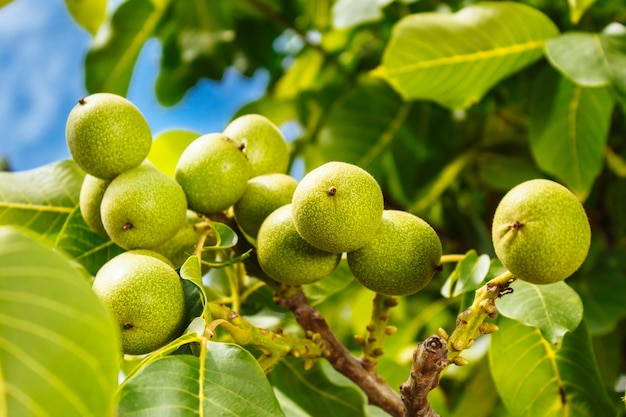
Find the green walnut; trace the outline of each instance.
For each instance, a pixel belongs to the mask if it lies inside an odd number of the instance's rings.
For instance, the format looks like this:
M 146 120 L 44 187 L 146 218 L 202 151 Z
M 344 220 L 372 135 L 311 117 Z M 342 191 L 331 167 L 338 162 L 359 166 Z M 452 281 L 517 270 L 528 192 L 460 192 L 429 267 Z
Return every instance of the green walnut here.
M 140 111 L 129 100 L 116 94 L 104 93 L 96 93 L 80 99 L 78 103 L 69 113 L 66 124 L 66 141 L 72 157 L 79 167 L 89 174 L 102 179 L 111 179 L 119 174 L 140 164 L 146 157 L 150 150 L 152 142 L 152 136 L 149 125 Z
M 298 181 L 287 174 L 275 173 L 271 174 L 266 174 L 251 178 L 248 182 L 246 190 L 242 196 L 233 207 L 234 216 L 239 226 L 244 233 L 252 239 L 256 239 L 260 227 L 264 220 L 276 209 L 290 203 Z
M 186 301 L 181 279 L 171 265 L 161 260 L 159 255 L 146 250 L 130 251 L 120 254 L 105 263 L 97 273 L 92 286 L 93 290 L 113 315 L 121 334 L 122 348 L 125 354 L 140 355 L 149 353 L 165 345 L 182 332 L 186 317 Z
M 110 180 L 103 180 L 88 174 L 84 177 L 79 196 L 79 205 L 82 217 L 90 228 L 90 229 L 104 237 L 109 237 L 102 222 L 101 213 L 101 202 L 107 187 L 110 183 Z
M 499 203 L 494 214 L 492 226 L 492 240 L 497 257 L 508 270 L 517 278 L 533 284 L 548 284 L 564 280 L 570 276 L 581 266 L 587 255 L 590 246 L 591 234 L 590 225 L 585 211 L 581 203 L 573 193 L 559 183 L 544 179 L 535 179 L 521 183 L 510 190 Z
M 172 178 L 147 164 L 143 164 L 119 175 L 109 184 L 103 196 L 101 206 L 101 217 L 105 230 L 113 242 L 125 249 L 152 249 L 162 244 L 173 237 L 185 222 L 187 207 L 186 197 L 180 185 Z
M 319 281 L 334 271 L 340 261 L 341 255 L 322 251 L 310 245 L 297 232 L 293 221 L 291 205 L 285 205 L 272 212 L 262 224 L 257 236 L 257 257 L 262 270 L 269 276 L 279 282 L 291 285 L 303 285 Z
M 366 171 L 358 166 L 343 162 L 332 161 L 322 165 L 306 174 L 296 188 L 292 200 L 294 222 L 297 230 L 304 239 L 312 245 L 324 251 L 337 253 L 350 252 L 364 246 L 372 239 L 381 223 L 384 204 L 382 191 L 376 180 Z
M 347 254 L 348 265 L 355 277 L 359 281 L 366 287 L 380 294 L 396 296 L 413 294 L 426 286 L 432 279 L 435 273 L 441 269 L 440 264 L 442 253 L 442 247 L 439 237 L 432 227 L 424 220 L 407 212 L 395 210 L 385 210 L 382 215 L 382 223 L 373 239 L 366 246 Z
M 235 140 L 240 144 L 250 163 L 251 168 L 250 175 L 252 177 L 270 173 L 286 173 L 289 163 L 290 156 L 287 142 L 278 127 L 266 117 L 258 114 L 249 114 L 238 117 L 229 123 L 222 133 Z
M 189 208 L 199 213 L 210 214 L 225 210 L 238 201 L 245 191 L 250 174 L 250 164 L 236 141 L 220 133 L 211 133 L 199 137 L 186 147 L 179 159 L 175 171 L 175 179 L 182 187 L 188 199 Z

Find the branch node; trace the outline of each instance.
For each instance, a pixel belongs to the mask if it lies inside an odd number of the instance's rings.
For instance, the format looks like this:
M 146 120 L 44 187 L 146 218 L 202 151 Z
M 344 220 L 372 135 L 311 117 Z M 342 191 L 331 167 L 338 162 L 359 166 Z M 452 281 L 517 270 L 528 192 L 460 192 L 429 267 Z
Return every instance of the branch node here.
M 438 336 L 446 341 L 449 339 L 449 336 L 445 329 L 441 328 L 439 328 L 438 331 Z
M 479 330 L 481 334 L 488 334 L 495 333 L 499 328 L 496 324 L 487 322 L 485 322 L 480 325 Z
M 388 335 L 392 335 L 396 333 L 397 331 L 397 327 L 393 326 L 387 326 L 385 329 L 385 334 Z
M 400 385 L 400 389 L 404 406 L 404 417 L 425 416 L 435 417 L 437 415 L 431 407 L 427 399 L 428 393 L 438 385 L 441 371 L 449 364 L 448 357 L 448 351 L 445 340 L 434 334 L 418 345 L 413 354 L 413 362 L 411 372 L 407 381 Z
M 460 356 L 455 356 L 452 361 L 455 365 L 460 366 L 465 366 L 469 364 L 468 360 Z

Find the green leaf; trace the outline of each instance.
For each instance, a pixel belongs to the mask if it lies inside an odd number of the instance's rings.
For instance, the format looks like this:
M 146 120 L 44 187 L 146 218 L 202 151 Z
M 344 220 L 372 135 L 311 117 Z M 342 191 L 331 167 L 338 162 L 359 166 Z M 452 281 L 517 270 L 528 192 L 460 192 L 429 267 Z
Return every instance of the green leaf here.
M 125 382 L 120 389 L 120 401 L 118 409 L 118 416 L 173 416 L 186 410 L 186 415 L 227 416 L 284 416 L 273 392 L 263 372 L 254 358 L 240 346 L 213 342 L 208 342 L 205 354 L 198 357 L 187 355 L 173 355 L 155 360 Z
M 537 84 L 530 107 L 530 123 L 529 132 L 532 154 L 541 169 L 563 181 L 581 200 L 585 198 L 602 168 L 605 149 L 614 103 L 610 88 L 584 88 L 576 85 L 550 70 Z
M 217 222 L 211 222 L 210 226 L 215 233 L 216 240 L 216 244 L 206 248 L 213 250 L 219 250 L 231 248 L 237 244 L 238 240 L 238 235 L 227 225 L 223 223 Z
M 481 181 L 485 182 L 489 187 L 499 191 L 506 192 L 515 186 L 527 180 L 533 179 L 541 177 L 541 173 L 535 166 L 531 159 L 517 156 L 492 154 L 479 154 L 476 163 Z
M 578 294 L 564 282 L 560 282 L 544 285 L 535 285 L 517 280 L 510 285 L 514 292 L 503 297 L 496 303 L 499 312 L 504 316 L 517 320 L 526 325 L 537 327 L 548 341 L 553 344 L 559 344 L 565 334 L 574 330 L 578 327 L 583 317 L 583 304 Z
M 165 105 L 173 105 L 182 99 L 187 91 L 196 84 L 202 76 L 221 81 L 225 70 L 231 62 L 234 51 L 233 42 L 236 36 L 233 19 L 233 7 L 238 2 L 232 1 L 225 2 L 217 1 L 200 0 L 192 2 L 173 2 L 166 24 L 159 26 L 158 35 L 163 46 L 163 52 L 160 71 L 156 85 L 156 94 L 159 101 Z
M 181 267 L 179 273 L 183 281 L 183 287 L 185 291 L 188 317 L 193 319 L 204 314 L 205 320 L 210 320 L 211 315 L 207 304 L 207 297 L 202 280 L 202 274 L 200 265 L 197 256 L 190 256 L 187 260 Z
M 459 397 L 459 401 L 455 401 L 454 412 L 447 414 L 451 417 L 466 417 L 468 410 L 471 410 L 472 417 L 488 417 L 493 416 L 494 407 L 499 400 L 489 369 L 485 356 L 475 365 L 475 370 L 465 383 L 464 389 L 454 394 Z
M 430 208 L 437 203 L 441 196 L 457 179 L 469 163 L 473 161 L 476 155 L 475 150 L 470 149 L 452 159 L 438 172 L 436 177 L 431 182 L 421 189 L 417 196 L 407 210 L 418 215 L 422 215 Z
M 612 149 L 607 147 L 605 151 L 606 161 L 607 167 L 612 173 L 621 178 L 626 178 L 626 160 L 621 156 L 615 153 Z
M 49 164 L 32 170 L 15 172 L 0 172 L 0 225 L 16 225 L 30 230 L 41 235 L 43 239 L 53 242 L 63 226 L 78 204 L 80 189 L 84 175 L 74 162 L 69 160 Z
M 14 0 L 0 0 L 0 8 L 12 2 Z
M 0 376 L 0 414 L 11 416 L 98 416 L 105 417 L 110 415 L 118 377 L 118 363 L 120 352 L 118 333 L 108 312 L 99 301 L 85 278 L 64 258 L 49 248 L 12 228 L 0 227 Z
M 337 29 L 342 29 L 368 22 L 378 21 L 383 17 L 382 8 L 393 2 L 393 0 L 339 0 L 333 4 L 332 11 L 332 18 L 333 26 Z
M 626 234 L 626 181 L 614 181 L 607 188 L 604 194 L 604 205 L 608 223 L 611 225 L 611 232 L 615 239 L 621 240 Z
M 310 417 L 364 417 L 365 398 L 356 386 L 346 378 L 334 371 L 327 363 L 318 361 L 311 370 L 305 372 L 302 361 L 282 360 L 277 364 L 269 375 L 270 382 L 284 395 L 288 397 L 302 409 L 306 411 Z M 315 391 L 315 395 L 310 394 Z
M 428 103 L 404 103 L 399 95 L 391 88 L 380 80 L 372 77 L 362 77 L 356 87 L 336 100 L 330 109 L 319 131 L 315 156 L 321 154 L 324 160 L 340 160 L 358 165 L 368 170 L 378 181 L 384 189 L 389 190 L 392 198 L 407 205 L 412 199 L 416 183 L 422 184 L 435 175 L 441 168 L 441 164 L 447 161 L 453 145 L 449 138 L 453 136 L 451 119 L 448 113 L 434 108 Z
M 93 36 L 95 35 L 106 16 L 107 0 L 65 0 L 66 5 L 70 13 L 78 24 L 89 32 Z
M 479 101 L 486 92 L 501 80 L 531 64 L 542 57 L 545 41 L 557 35 L 558 30 L 552 21 L 538 10 L 522 4 L 510 2 L 486 2 L 466 7 L 454 14 L 440 13 L 420 13 L 405 17 L 396 24 L 383 56 L 382 65 L 376 72 L 389 81 L 406 100 L 421 99 L 432 100 L 452 109 L 464 109 Z
M 252 76 L 257 68 L 263 68 L 273 72 L 282 70 L 281 63 L 283 56 L 279 56 L 273 48 L 275 38 L 285 31 L 283 25 L 275 23 L 275 19 L 268 19 L 266 13 L 284 20 L 281 6 L 275 1 L 264 0 L 263 3 L 236 0 L 226 1 L 199 0 L 191 2 L 172 2 L 172 6 L 168 10 L 167 18 L 159 27 L 157 32 L 163 46 L 162 51 L 161 70 L 157 79 L 156 90 L 157 97 L 163 105 L 173 105 L 182 99 L 188 90 L 203 78 L 221 81 L 228 68 L 234 68 L 243 75 Z
M 320 73 L 324 65 L 324 57 L 318 51 L 311 49 L 307 49 L 296 58 L 294 63 L 289 67 L 284 76 L 280 78 L 276 85 L 275 95 L 278 100 L 286 100 L 293 99 L 303 91 L 307 90 L 320 84 Z
M 575 24 L 579 22 L 580 19 L 585 12 L 590 6 L 594 4 L 596 0 L 567 0 L 570 8 L 570 21 Z
M 197 318 L 201 317 L 205 313 L 206 297 L 203 290 L 195 281 L 188 279 L 182 279 L 182 283 L 185 294 L 186 304 L 186 310 L 187 316 L 190 322 Z
M 584 307 L 585 318 L 589 323 L 590 329 L 594 334 L 598 333 L 602 334 L 607 332 L 613 330 L 620 320 L 626 317 L 626 306 L 622 296 L 626 291 L 626 281 L 622 272 L 609 269 L 602 269 L 604 270 L 594 271 L 592 275 L 580 282 L 576 287 L 583 301 Z M 607 292 L 607 288 L 612 289 Z
M 591 250 L 599 253 L 598 260 L 589 267 L 585 264 L 571 284 L 581 297 L 584 307 L 584 317 L 592 334 L 605 334 L 615 329 L 618 324 L 626 315 L 626 304 L 623 296 L 626 292 L 626 282 L 624 278 L 626 269 L 624 248 L 609 249 L 603 244 L 598 245 L 596 240 L 592 240 L 592 246 Z M 625 214 L 624 205 L 620 205 L 621 215 Z M 622 199 L 624 196 L 623 191 L 620 190 Z
M 601 380 L 586 326 L 583 322 L 576 331 L 565 336 L 561 348 L 556 348 L 543 338 L 538 329 L 526 326 L 514 320 L 503 319 L 498 322 L 500 329 L 492 335 L 489 353 L 490 369 L 497 389 L 504 404 L 513 416 L 544 417 L 564 417 L 614 416 L 618 413 L 614 408 Z M 520 372 L 512 373 L 513 369 Z
M 586 87 L 613 86 L 622 97 L 626 97 L 626 30 L 622 29 L 621 33 L 616 34 L 602 33 L 583 33 L 571 32 L 549 40 L 546 44 L 546 53 L 549 61 L 553 67 L 580 86 Z
M 98 38 L 88 53 L 85 62 L 85 81 L 87 90 L 91 93 L 102 92 L 108 92 L 126 96 L 135 63 L 144 44 L 152 35 L 169 1 L 127 0 L 118 7 L 113 16 L 110 25 L 102 35 L 103 39 Z
M 161 171 L 174 178 L 176 164 L 180 156 L 188 145 L 201 135 L 194 132 L 182 130 L 171 130 L 159 134 L 154 140 L 147 158 L 150 161 Z
M 77 261 L 94 277 L 101 266 L 114 256 L 123 252 L 125 250 L 115 244 L 110 239 L 105 238 L 93 231 L 85 222 L 80 212 L 80 208 L 77 206 L 68 217 L 56 240 L 55 247 L 62 250 Z
M 471 250 L 466 253 L 464 258 L 457 263 L 454 270 L 447 279 L 441 289 L 441 294 L 447 298 L 455 297 L 461 294 L 478 289 L 486 278 L 490 268 L 490 257 L 484 254 L 479 256 L 475 250 Z
M 184 263 L 181 267 L 179 273 L 182 278 L 194 282 L 198 287 L 202 288 L 202 274 L 199 262 L 197 256 L 194 255 L 189 257 Z
M 310 303 L 315 306 L 315 305 L 323 302 L 333 295 L 338 293 L 348 286 L 354 280 L 354 276 L 350 270 L 346 259 L 343 258 L 335 269 L 331 274 L 320 281 L 303 286 L 303 289 Z

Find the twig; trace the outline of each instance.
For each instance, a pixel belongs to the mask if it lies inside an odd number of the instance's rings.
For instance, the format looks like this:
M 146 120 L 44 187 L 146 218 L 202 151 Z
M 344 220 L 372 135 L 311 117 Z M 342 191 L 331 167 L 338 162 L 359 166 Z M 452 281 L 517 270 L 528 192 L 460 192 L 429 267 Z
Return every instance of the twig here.
M 361 360 L 350 353 L 347 349 L 337 338 L 321 314 L 310 305 L 306 297 L 302 291 L 297 291 L 287 296 L 278 296 L 275 303 L 291 310 L 301 327 L 307 331 L 320 335 L 328 350 L 326 357 L 334 369 L 347 377 L 357 384 L 366 395 L 370 404 L 375 405 L 395 417 L 402 417 L 404 406 L 399 396 L 381 377 L 370 362 Z
M 261 355 L 257 360 L 265 372 L 269 372 L 279 360 L 288 355 L 298 358 L 302 358 L 312 363 L 316 360 L 326 355 L 326 346 L 314 337 L 313 340 L 295 337 L 285 334 L 280 330 L 274 332 L 254 326 L 235 311 L 225 306 L 214 303 L 207 303 L 213 320 L 207 324 L 206 331 L 211 337 L 216 327 L 221 326 L 227 330 L 235 342 L 241 345 L 251 344 L 261 351 Z
M 367 334 L 365 338 L 361 337 L 355 337 L 356 342 L 363 346 L 363 353 L 362 357 L 363 361 L 368 362 L 374 366 L 378 363 L 378 358 L 384 354 L 383 343 L 386 337 L 394 333 L 397 329 L 392 326 L 387 326 L 390 309 L 398 304 L 397 299 L 391 296 L 382 295 L 377 293 L 373 302 L 372 317 L 370 323 L 366 326 Z
M 441 372 L 448 364 L 448 352 L 445 340 L 438 336 L 431 336 L 417 346 L 413 354 L 413 361 L 410 375 L 408 379 L 405 383 L 401 384 L 400 389 L 405 407 L 403 417 L 440 417 L 431 407 L 427 397 L 429 392 L 439 384 L 439 377 Z
M 496 313 L 495 300 L 510 291 L 509 286 L 514 279 L 511 273 L 507 271 L 489 281 L 482 287 L 477 290 L 472 305 L 458 316 L 456 326 L 453 332 L 447 340 L 447 345 L 449 352 L 449 360 L 460 365 L 466 363 L 463 359 L 457 358 L 460 352 L 471 347 L 478 336 L 495 332 L 499 328 L 493 323 L 484 321 L 488 318 L 495 318 Z

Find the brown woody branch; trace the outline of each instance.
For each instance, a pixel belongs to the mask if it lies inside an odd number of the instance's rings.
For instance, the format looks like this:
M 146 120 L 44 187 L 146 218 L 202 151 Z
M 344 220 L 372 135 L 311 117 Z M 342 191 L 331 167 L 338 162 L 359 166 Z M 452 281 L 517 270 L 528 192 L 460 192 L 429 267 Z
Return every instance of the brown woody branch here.
M 327 358 L 333 368 L 350 379 L 358 385 L 367 396 L 369 403 L 378 407 L 395 417 L 402 417 L 404 408 L 402 401 L 399 396 L 380 376 L 372 363 L 360 359 L 351 354 L 347 349 L 337 338 L 319 311 L 315 310 L 309 303 L 303 291 L 297 291 L 287 296 L 277 298 L 277 304 L 291 310 L 298 322 L 305 331 L 320 334 L 328 349 L 328 354 Z
M 448 364 L 448 351 L 445 340 L 438 336 L 432 336 L 419 344 L 415 350 L 413 356 L 413 362 L 410 375 L 407 381 L 403 383 L 400 387 L 403 402 L 405 407 L 403 417 L 440 417 L 431 407 L 427 397 L 429 392 L 439 384 L 439 377 L 441 372 Z

